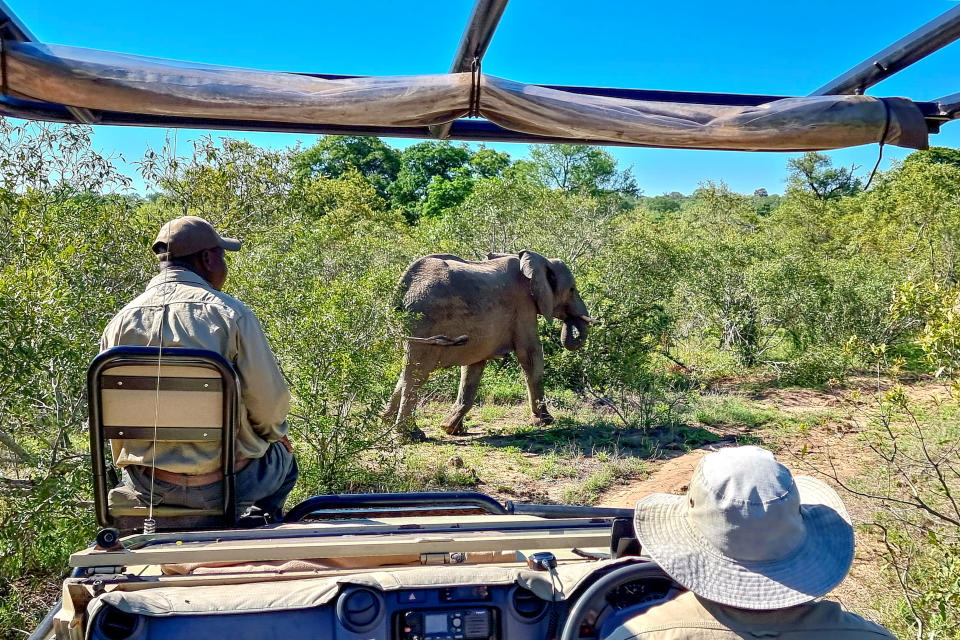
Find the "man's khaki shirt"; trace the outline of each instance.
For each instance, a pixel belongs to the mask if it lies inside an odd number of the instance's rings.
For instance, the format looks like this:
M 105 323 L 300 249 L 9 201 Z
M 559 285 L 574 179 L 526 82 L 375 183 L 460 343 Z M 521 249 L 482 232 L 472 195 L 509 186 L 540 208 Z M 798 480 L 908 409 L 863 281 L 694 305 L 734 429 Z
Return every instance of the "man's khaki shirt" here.
M 258 320 L 251 310 L 238 300 L 213 288 L 200 276 L 185 268 L 171 267 L 164 270 L 150 281 L 144 293 L 125 306 L 105 327 L 101 341 L 101 351 L 116 346 L 157 346 L 162 326 L 162 346 L 205 349 L 221 353 L 234 367 L 239 380 L 240 405 L 236 446 L 238 457 L 261 458 L 270 444 L 286 436 L 290 394 Z M 172 472 L 202 475 L 220 468 L 219 443 L 157 443 L 155 462 L 152 442 L 141 440 L 112 440 L 111 445 L 117 466 L 136 465 L 155 466 Z
M 895 640 L 894 636 L 882 627 L 844 610 L 838 603 L 827 601 L 815 602 L 780 610 L 754 611 L 734 608 L 703 600 L 688 591 L 631 619 L 610 634 L 606 640 L 724 640 L 750 638 L 775 638 L 787 640 L 811 640 L 815 639 L 848 640 Z

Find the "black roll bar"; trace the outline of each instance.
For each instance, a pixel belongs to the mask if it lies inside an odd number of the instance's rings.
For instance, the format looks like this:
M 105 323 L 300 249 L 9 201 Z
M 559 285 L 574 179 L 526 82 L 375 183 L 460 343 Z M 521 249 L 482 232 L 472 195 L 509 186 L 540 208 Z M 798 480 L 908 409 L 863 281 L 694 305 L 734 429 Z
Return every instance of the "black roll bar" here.
M 491 514 L 502 515 L 509 513 L 495 498 L 476 492 L 416 492 L 410 493 L 359 494 L 323 495 L 311 497 L 293 507 L 284 517 L 284 522 L 297 522 L 314 512 L 333 510 L 361 510 L 367 508 L 399 508 L 450 507 L 454 506 L 479 508 Z
M 515 503 L 508 500 L 504 505 L 491 497 L 479 492 L 417 492 L 408 493 L 320 495 L 309 498 L 293 507 L 284 517 L 284 522 L 297 522 L 313 513 L 329 511 L 341 511 L 346 516 L 351 511 L 361 511 L 365 509 L 420 509 L 434 507 L 475 507 L 494 515 L 528 515 L 551 519 L 578 518 L 633 518 L 633 509 L 558 505 L 542 505 Z

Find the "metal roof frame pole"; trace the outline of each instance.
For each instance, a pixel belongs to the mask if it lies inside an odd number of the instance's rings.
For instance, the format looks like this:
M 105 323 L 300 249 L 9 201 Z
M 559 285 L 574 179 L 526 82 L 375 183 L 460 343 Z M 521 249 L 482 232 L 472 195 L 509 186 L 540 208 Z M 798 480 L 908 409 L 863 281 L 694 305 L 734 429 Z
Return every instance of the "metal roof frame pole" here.
M 863 94 L 867 89 L 936 51 L 960 38 L 960 6 L 953 8 L 916 30 L 814 91 L 810 96 L 852 94 Z
M 23 42 L 40 42 L 16 15 L 3 0 L 0 0 L 0 39 Z M 87 124 L 97 124 L 100 119 L 89 110 L 81 107 L 65 106 L 72 116 L 80 123 Z
M 934 101 L 938 106 L 941 114 L 952 119 L 960 118 L 960 93 L 956 93 L 939 98 Z
M 502 16 L 508 0 L 476 0 L 467 25 L 464 31 L 451 67 L 449 73 L 457 73 L 468 72 L 472 70 L 475 59 L 482 60 Z M 436 138 L 445 139 L 449 137 L 453 122 L 438 125 L 434 125 L 429 128 L 431 135 Z

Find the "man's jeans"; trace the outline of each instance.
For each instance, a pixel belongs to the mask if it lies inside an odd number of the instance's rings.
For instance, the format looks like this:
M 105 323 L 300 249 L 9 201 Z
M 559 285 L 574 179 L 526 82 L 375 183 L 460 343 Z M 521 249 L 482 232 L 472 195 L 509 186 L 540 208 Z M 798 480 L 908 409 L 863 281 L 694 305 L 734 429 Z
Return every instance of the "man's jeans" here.
M 236 476 L 237 516 L 241 516 L 251 507 L 257 507 L 270 516 L 275 523 L 281 521 L 284 500 L 292 489 L 298 477 L 298 466 L 294 457 L 281 442 L 273 442 L 263 457 L 251 460 Z M 186 487 L 154 478 L 153 485 L 153 505 L 182 506 L 201 509 L 216 509 L 222 504 L 221 482 L 195 487 Z M 150 504 L 151 474 L 149 468 L 125 467 L 122 471 L 122 486 L 135 491 L 143 504 Z

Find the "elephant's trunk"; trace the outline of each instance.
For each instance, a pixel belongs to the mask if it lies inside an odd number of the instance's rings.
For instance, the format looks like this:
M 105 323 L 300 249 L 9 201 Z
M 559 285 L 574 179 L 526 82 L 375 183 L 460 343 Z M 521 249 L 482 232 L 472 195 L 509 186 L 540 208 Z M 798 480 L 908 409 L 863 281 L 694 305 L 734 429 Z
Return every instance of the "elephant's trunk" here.
M 561 342 L 564 348 L 572 351 L 581 348 L 587 336 L 587 332 L 588 322 L 582 316 L 570 316 L 564 320 L 561 335 Z

